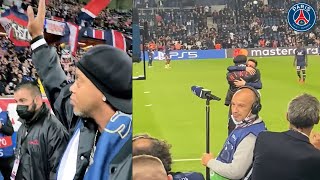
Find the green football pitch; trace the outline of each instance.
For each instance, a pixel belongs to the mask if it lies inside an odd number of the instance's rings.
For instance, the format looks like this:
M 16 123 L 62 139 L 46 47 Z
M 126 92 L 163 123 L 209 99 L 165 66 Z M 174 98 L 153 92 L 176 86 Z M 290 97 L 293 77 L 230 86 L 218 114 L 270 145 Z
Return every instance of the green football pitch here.
M 227 136 L 227 117 L 228 109 L 224 104 L 224 100 L 228 86 L 225 77 L 227 67 L 233 64 L 231 59 L 217 59 L 213 60 L 197 60 L 171 61 L 171 69 L 164 69 L 164 61 L 155 61 L 152 68 L 147 68 L 147 80 L 133 81 L 133 104 L 134 134 L 143 133 L 147 133 L 158 138 L 167 140 L 172 146 L 171 150 L 174 162 L 173 165 L 173 171 L 198 171 L 204 173 L 206 169 L 200 164 L 200 159 L 205 150 L 205 100 L 198 98 L 191 92 L 190 87 L 193 85 L 198 85 L 212 90 L 212 94 L 216 95 L 222 99 L 221 101 L 211 101 L 210 126 L 210 151 L 216 156 L 220 151 Z M 293 65 L 293 57 L 285 56 L 280 57 L 274 57 L 256 58 L 260 70 L 263 87 L 261 91 L 261 102 L 263 107 L 260 113 L 260 115 L 267 125 L 268 130 L 275 131 L 283 131 L 288 129 L 288 124 L 286 120 L 286 111 L 288 103 L 292 98 L 302 93 L 309 93 L 320 99 L 320 56 L 309 56 L 309 65 L 307 69 L 307 76 L 306 83 L 302 85 L 298 83 L 296 71 Z M 141 75 L 143 71 L 142 63 L 133 64 L 133 76 Z M 316 126 L 314 130 L 319 132 L 319 126 Z

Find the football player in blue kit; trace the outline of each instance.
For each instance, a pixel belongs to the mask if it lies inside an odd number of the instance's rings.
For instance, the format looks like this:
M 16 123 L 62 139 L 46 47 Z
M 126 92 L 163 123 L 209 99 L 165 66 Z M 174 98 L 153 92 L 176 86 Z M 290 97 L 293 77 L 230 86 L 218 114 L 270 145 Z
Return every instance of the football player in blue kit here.
M 300 83 L 304 83 L 306 78 L 306 68 L 308 65 L 307 54 L 307 50 L 303 47 L 301 42 L 298 42 L 297 47 L 295 50 L 295 56 L 293 64 L 296 68 L 297 74 L 299 78 L 299 81 Z M 302 78 L 301 75 L 301 70 L 302 72 Z

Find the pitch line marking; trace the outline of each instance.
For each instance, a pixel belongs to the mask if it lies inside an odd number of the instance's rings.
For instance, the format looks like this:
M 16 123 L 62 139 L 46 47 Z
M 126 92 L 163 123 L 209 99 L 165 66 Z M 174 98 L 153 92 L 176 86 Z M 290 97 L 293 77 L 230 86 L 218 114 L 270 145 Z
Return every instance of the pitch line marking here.
M 192 161 L 199 161 L 202 159 L 175 159 L 177 160 L 173 160 L 173 162 L 179 162 Z

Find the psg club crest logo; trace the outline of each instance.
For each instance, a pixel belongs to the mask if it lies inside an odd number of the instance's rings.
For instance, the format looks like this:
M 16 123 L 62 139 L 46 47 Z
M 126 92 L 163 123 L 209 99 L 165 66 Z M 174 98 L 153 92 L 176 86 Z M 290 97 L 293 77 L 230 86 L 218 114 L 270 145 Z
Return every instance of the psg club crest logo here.
M 288 11 L 287 20 L 292 29 L 298 32 L 305 32 L 309 30 L 315 25 L 316 19 L 316 15 L 315 11 L 311 5 L 304 3 L 295 3 Z

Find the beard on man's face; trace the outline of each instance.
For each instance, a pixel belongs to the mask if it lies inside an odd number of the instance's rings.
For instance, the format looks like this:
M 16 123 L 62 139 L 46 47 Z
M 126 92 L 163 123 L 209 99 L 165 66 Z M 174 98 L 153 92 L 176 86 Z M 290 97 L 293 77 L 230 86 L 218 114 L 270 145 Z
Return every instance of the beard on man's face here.
M 78 111 L 74 111 L 74 114 L 77 116 L 84 118 L 90 118 L 90 116 L 85 112 Z

